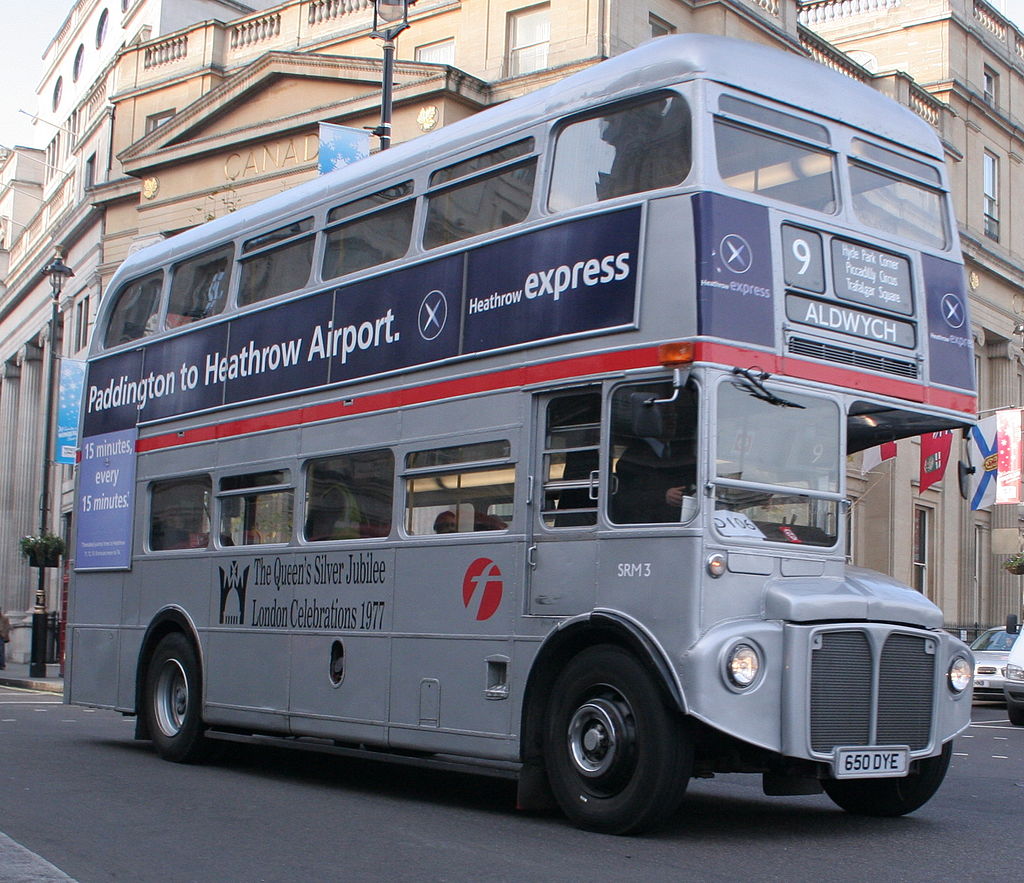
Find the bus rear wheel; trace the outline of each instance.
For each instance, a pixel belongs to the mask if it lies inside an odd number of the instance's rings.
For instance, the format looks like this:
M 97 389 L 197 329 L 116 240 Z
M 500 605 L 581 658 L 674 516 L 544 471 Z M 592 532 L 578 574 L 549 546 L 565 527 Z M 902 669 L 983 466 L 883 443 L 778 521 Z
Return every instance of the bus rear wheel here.
M 545 728 L 544 755 L 551 788 L 563 812 L 579 827 L 611 834 L 634 834 L 651 827 L 667 818 L 680 803 L 692 770 L 693 746 L 677 714 L 668 708 L 661 692 L 641 663 L 634 656 L 617 646 L 603 645 L 586 649 L 569 662 L 552 687 Z
M 159 755 L 166 760 L 182 763 L 192 763 L 203 759 L 207 755 L 208 745 L 201 716 L 201 685 L 198 661 L 193 644 L 181 633 L 172 633 L 161 639 L 151 658 L 145 683 L 144 706 L 150 736 Z
M 952 742 L 947 742 L 940 755 L 920 761 L 917 772 L 900 778 L 836 780 L 824 780 L 822 784 L 827 794 L 839 807 L 852 814 L 879 817 L 893 817 L 910 813 L 924 805 L 936 792 L 944 779 L 952 753 Z

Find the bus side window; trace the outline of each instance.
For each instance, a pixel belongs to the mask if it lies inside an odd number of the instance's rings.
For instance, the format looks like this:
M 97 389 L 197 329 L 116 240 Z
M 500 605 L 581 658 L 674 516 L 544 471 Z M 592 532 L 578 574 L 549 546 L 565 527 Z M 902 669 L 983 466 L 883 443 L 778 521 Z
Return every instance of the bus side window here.
M 221 545 L 244 545 L 281 544 L 289 542 L 292 536 L 294 490 L 289 484 L 289 470 L 274 470 L 221 478 L 219 498 L 221 531 L 220 538 Z
M 157 326 L 157 320 L 163 277 L 161 271 L 129 283 L 117 293 L 114 307 L 111 312 L 103 345 L 110 347 L 141 338 L 154 332 Z
M 384 449 L 335 456 L 312 461 L 307 470 L 304 536 L 307 541 L 318 541 L 388 536 L 391 530 L 394 475 L 394 456 L 390 450 Z
M 244 306 L 305 287 L 309 280 L 312 263 L 315 230 L 310 217 L 243 242 L 238 299 L 238 305 Z
M 510 454 L 509 441 L 497 441 L 420 451 L 409 454 L 406 460 L 406 531 L 412 535 L 426 535 L 504 530 L 511 518 L 514 498 L 515 465 L 507 461 Z
M 691 165 L 691 114 L 684 97 L 674 94 L 670 96 L 662 95 L 568 124 L 559 133 L 556 144 L 548 206 L 553 211 L 561 211 L 617 197 L 681 184 L 689 173 Z
M 600 393 L 595 391 L 555 398 L 547 404 L 545 420 L 546 426 L 543 458 L 543 496 L 542 517 L 547 527 L 574 527 L 595 525 L 597 520 L 597 487 L 596 478 L 599 468 L 599 453 L 601 406 Z
M 208 546 L 210 529 L 209 506 L 212 484 L 208 475 L 153 482 L 150 488 L 150 515 L 149 548 L 154 551 L 203 548 Z
M 175 265 L 172 275 L 166 322 L 167 328 L 175 328 L 220 313 L 224 307 L 229 284 L 234 251 L 233 246 L 228 245 Z
M 437 170 L 431 175 L 430 184 L 435 188 L 454 180 L 476 176 L 428 194 L 426 223 L 423 241 L 424 248 L 430 249 L 512 225 L 526 219 L 532 203 L 537 158 L 526 155 L 533 150 L 533 138 L 528 138 Z M 479 174 L 480 170 L 496 168 L 494 171 Z
M 398 259 L 404 256 L 411 242 L 415 202 L 409 201 L 392 206 L 335 227 L 328 231 L 322 269 L 323 279 L 335 278 L 363 269 Z

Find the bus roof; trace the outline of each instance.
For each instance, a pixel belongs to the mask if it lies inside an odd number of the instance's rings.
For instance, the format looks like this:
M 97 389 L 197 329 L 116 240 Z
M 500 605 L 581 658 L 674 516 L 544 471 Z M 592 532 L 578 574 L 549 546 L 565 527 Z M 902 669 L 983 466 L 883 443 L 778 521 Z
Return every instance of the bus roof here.
M 932 127 L 921 118 L 870 87 L 808 59 L 767 46 L 727 37 L 699 34 L 664 36 L 572 75 L 559 82 L 467 118 L 270 197 L 144 249 L 127 258 L 120 274 L 136 275 L 192 252 L 233 238 L 256 227 L 293 217 L 301 206 L 311 211 L 327 200 L 335 202 L 347 191 L 356 192 L 381 180 L 398 179 L 449 151 L 468 149 L 546 119 L 553 119 L 647 90 L 699 78 L 719 82 L 838 121 L 918 151 L 941 162 L 944 153 Z

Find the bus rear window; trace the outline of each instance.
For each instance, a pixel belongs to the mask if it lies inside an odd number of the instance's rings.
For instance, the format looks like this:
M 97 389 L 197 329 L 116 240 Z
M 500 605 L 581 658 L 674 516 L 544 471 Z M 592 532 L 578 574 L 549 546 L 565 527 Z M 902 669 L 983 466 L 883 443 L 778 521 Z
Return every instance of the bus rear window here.
M 715 144 L 719 172 L 724 183 L 736 189 L 821 212 L 834 213 L 837 209 L 833 154 L 716 118 L 715 125 Z
M 136 340 L 152 333 L 156 330 L 159 305 L 162 287 L 162 273 L 158 272 L 129 283 L 117 293 L 115 304 L 109 316 L 108 324 L 103 345 L 110 347 Z
M 691 164 L 691 117 L 689 108 L 683 96 L 673 95 L 603 112 L 599 115 L 571 123 L 563 128 L 557 138 L 548 206 L 553 211 L 560 211 L 625 195 L 678 185 L 688 176 Z
M 233 260 L 233 247 L 228 245 L 175 265 L 173 270 L 166 322 L 168 328 L 178 327 L 220 313 L 223 309 L 226 299 Z

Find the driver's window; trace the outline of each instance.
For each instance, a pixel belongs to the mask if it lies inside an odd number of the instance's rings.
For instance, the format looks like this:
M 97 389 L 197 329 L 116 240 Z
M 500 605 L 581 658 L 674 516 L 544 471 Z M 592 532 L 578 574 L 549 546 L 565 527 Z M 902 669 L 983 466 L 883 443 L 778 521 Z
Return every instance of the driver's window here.
M 612 395 L 611 476 L 609 502 L 609 518 L 616 524 L 676 523 L 689 520 L 696 511 L 698 410 L 696 389 L 692 384 L 675 391 L 669 383 L 621 387 Z

